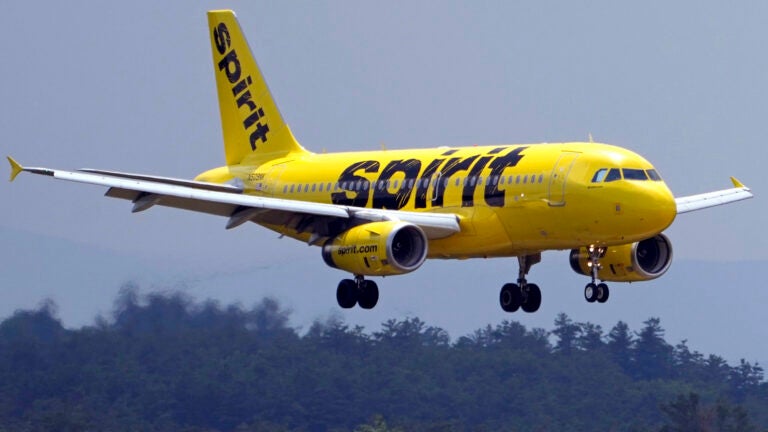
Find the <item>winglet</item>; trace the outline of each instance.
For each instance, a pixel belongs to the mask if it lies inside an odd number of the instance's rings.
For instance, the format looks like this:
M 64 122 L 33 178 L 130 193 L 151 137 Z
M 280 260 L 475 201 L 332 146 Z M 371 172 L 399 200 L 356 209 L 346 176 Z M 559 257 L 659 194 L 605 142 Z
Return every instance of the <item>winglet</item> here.
M 730 177 L 731 180 L 735 188 L 746 188 L 746 186 L 737 179 L 734 177 Z
M 11 172 L 9 181 L 14 181 L 14 180 L 18 174 L 22 172 L 24 169 L 20 164 L 11 157 L 7 155 L 7 158 L 10 164 L 11 168 Z

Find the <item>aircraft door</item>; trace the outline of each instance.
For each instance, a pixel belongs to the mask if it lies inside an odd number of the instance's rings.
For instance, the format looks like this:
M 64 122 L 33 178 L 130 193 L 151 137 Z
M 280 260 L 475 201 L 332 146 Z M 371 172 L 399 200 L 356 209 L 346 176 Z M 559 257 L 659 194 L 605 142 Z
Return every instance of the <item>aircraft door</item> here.
M 277 196 L 282 194 L 282 190 L 279 190 L 280 186 L 279 180 L 286 166 L 286 163 L 280 163 L 272 166 L 269 170 L 266 176 L 266 180 L 267 188 L 265 191 L 268 195 Z
M 566 193 L 567 178 L 579 154 L 578 152 L 573 152 L 563 151 L 554 166 L 550 178 L 548 188 L 548 202 L 550 206 L 565 206 L 566 202 L 565 191 Z

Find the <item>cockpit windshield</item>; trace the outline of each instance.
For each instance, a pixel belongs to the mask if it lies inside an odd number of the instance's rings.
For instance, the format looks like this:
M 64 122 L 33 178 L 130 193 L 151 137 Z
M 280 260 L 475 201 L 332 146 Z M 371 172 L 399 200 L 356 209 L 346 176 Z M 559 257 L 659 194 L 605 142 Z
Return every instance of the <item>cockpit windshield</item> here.
M 640 169 L 631 169 L 623 168 L 622 170 L 624 179 L 629 180 L 648 180 L 648 177 L 645 171 Z
M 662 181 L 662 179 L 655 169 L 649 169 L 647 170 L 631 168 L 599 168 L 594 174 L 590 182 L 594 183 L 611 182 L 624 179 L 624 180 L 643 181 Z

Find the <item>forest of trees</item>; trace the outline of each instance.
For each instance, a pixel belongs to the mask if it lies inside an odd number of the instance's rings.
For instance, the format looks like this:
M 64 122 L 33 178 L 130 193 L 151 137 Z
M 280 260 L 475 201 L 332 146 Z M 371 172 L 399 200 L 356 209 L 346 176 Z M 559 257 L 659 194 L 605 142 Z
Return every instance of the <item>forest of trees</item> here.
M 426 431 L 768 431 L 768 388 L 761 366 L 744 361 L 731 366 L 723 358 L 690 350 L 684 341 L 673 345 L 666 341 L 660 319 L 650 318 L 637 331 L 620 322 L 607 331 L 595 324 L 575 322 L 561 313 L 550 331 L 506 321 L 452 340 L 443 329 L 431 326 L 415 317 L 384 322 L 378 331 L 368 332 L 333 317 L 302 331 L 290 326 L 290 314 L 271 298 L 250 307 L 224 306 L 212 301 L 197 302 L 180 293 L 139 295 L 134 287 L 122 290 L 111 316 L 97 318 L 92 326 L 66 330 L 56 316 L 55 306 L 48 301 L 36 310 L 20 311 L 0 322 L 0 431 L 144 430 L 149 431 L 353 431 L 357 432 Z

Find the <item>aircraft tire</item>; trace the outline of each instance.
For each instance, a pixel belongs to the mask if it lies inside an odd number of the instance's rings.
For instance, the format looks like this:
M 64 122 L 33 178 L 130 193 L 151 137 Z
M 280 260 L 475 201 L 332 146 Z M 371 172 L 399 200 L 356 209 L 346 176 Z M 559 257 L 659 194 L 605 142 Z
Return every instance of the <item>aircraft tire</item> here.
M 337 300 L 338 304 L 341 308 L 348 309 L 353 308 L 358 301 L 357 288 L 355 281 L 348 279 L 343 279 L 338 285 L 336 295 Z
M 364 280 L 361 285 L 360 289 L 358 293 L 358 302 L 359 306 L 363 309 L 371 309 L 375 307 L 378 301 L 379 297 L 379 292 L 377 284 L 373 281 L 368 280 Z
M 501 307 L 505 312 L 514 312 L 518 310 L 522 303 L 522 294 L 520 288 L 517 284 L 507 283 L 501 289 L 499 299 Z
M 601 283 L 597 285 L 597 301 L 600 303 L 604 303 L 608 300 L 610 293 L 609 287 L 605 283 Z
M 597 286 L 593 283 L 588 283 L 585 287 L 584 291 L 584 295 L 587 302 L 592 303 L 594 303 L 597 299 L 597 292 L 598 290 Z
M 541 304 L 542 298 L 541 292 L 538 286 L 534 284 L 527 284 L 525 288 L 526 292 L 521 308 L 527 313 L 531 313 L 535 312 L 539 310 Z

